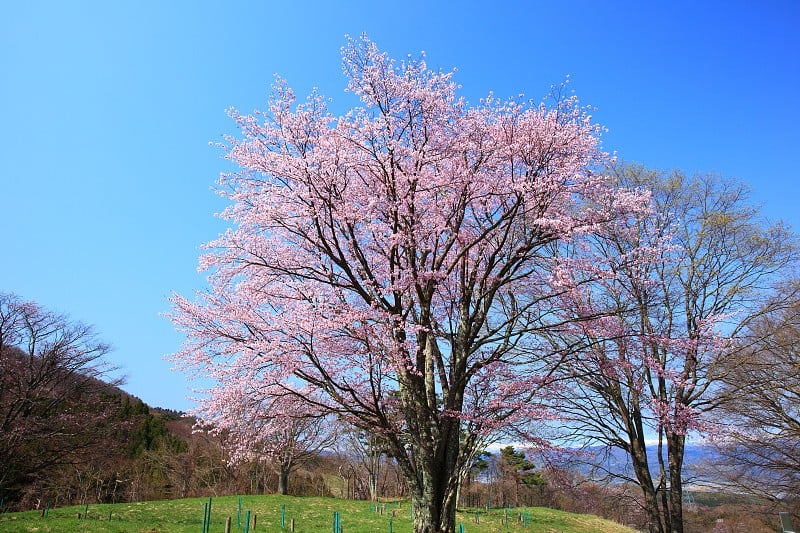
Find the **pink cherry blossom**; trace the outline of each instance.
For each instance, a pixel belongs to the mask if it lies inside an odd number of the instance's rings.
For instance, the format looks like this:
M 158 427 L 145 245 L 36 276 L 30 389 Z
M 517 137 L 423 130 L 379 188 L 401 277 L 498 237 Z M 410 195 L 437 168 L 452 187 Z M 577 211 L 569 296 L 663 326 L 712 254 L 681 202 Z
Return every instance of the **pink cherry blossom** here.
M 198 413 L 220 425 L 235 425 L 242 415 L 237 407 L 245 395 L 291 397 L 320 413 L 338 416 L 383 438 L 410 482 L 415 503 L 415 531 L 454 530 L 456 489 L 471 454 L 507 429 L 532 434 L 538 420 L 551 416 L 536 399 L 549 382 L 541 372 L 553 356 L 537 333 L 553 327 L 550 313 L 564 295 L 564 280 L 562 251 L 617 220 L 648 209 L 647 194 L 618 188 L 600 171 L 606 159 L 599 142 L 600 129 L 573 98 L 559 99 L 552 105 L 502 101 L 490 96 L 474 107 L 458 96 L 452 73 L 430 70 L 423 59 L 395 62 L 366 38 L 351 39 L 341 53 L 349 89 L 363 105 L 342 116 L 332 116 L 318 93 L 299 103 L 284 81 L 277 80 L 267 112 L 248 115 L 230 111 L 242 134 L 227 139 L 227 156 L 241 170 L 220 177 L 220 194 L 232 202 L 222 215 L 232 228 L 207 245 L 199 264 L 209 274 L 209 288 L 193 301 L 175 294 L 171 318 L 188 338 L 173 360 L 184 371 L 219 383 L 201 400 Z M 591 280 L 602 278 L 605 265 L 599 265 Z

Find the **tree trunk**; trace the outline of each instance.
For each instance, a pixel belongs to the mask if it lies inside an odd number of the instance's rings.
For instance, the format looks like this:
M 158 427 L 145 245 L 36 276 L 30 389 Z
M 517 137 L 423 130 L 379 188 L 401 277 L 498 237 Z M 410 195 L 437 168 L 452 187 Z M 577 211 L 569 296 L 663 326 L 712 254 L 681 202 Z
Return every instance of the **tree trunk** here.
M 632 444 L 630 456 L 633 468 L 643 494 L 645 502 L 645 509 L 648 520 L 648 533 L 664 533 L 657 495 L 649 467 L 645 443 L 635 440 Z
M 668 447 L 667 451 L 668 457 L 670 482 L 669 511 L 671 526 L 671 533 L 683 533 L 682 500 L 682 468 L 684 459 L 685 445 L 685 435 L 677 434 L 672 434 L 668 436 Z
M 459 432 L 460 426 L 458 420 L 444 420 L 439 427 L 442 437 L 433 442 L 421 443 L 411 450 L 411 463 L 413 475 L 409 477 L 411 482 L 413 511 L 414 533 L 454 533 L 456 526 L 456 513 L 460 466 L 459 462 L 460 452 Z
M 373 472 L 368 472 L 368 488 L 370 496 L 370 500 L 374 502 L 378 500 L 378 479 L 377 475 Z
M 412 494 L 413 514 L 414 533 L 455 533 L 456 514 L 455 495 L 448 496 L 444 494 L 442 484 L 448 482 L 443 479 L 432 479 L 428 476 L 423 482 L 421 487 L 415 488 Z
M 288 491 L 288 480 L 290 472 L 290 465 L 281 464 L 279 469 L 278 476 L 278 494 L 283 495 L 287 495 Z

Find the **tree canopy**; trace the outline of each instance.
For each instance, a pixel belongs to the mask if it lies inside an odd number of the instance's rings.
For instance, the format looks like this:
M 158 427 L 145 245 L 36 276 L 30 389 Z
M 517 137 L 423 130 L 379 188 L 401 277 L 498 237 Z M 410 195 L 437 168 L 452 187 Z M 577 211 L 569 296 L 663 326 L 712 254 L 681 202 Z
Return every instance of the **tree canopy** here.
M 200 265 L 210 273 L 210 288 L 194 301 L 175 294 L 172 319 L 189 337 L 174 359 L 188 371 L 217 380 L 198 412 L 219 420 L 242 398 L 287 397 L 340 417 L 354 425 L 382 435 L 413 489 L 416 531 L 453 531 L 457 488 L 475 452 L 504 432 L 526 439 L 546 413 L 534 398 L 548 380 L 546 368 L 553 355 L 536 333 L 555 327 L 553 309 L 565 290 L 558 277 L 564 273 L 561 249 L 603 229 L 608 222 L 648 210 L 648 195 L 619 187 L 602 170 L 606 157 L 599 147 L 599 128 L 575 99 L 558 93 L 542 104 L 488 97 L 473 107 L 459 97 L 451 74 L 429 70 L 423 58 L 395 62 L 366 38 L 350 40 L 342 52 L 349 89 L 363 104 L 340 117 L 329 115 L 324 97 L 313 93 L 301 104 L 284 81 L 278 79 L 267 112 L 247 116 L 231 111 L 243 135 L 228 138 L 227 155 L 241 170 L 221 176 L 220 193 L 232 203 L 223 215 L 234 227 L 209 245 Z M 602 267 L 586 260 L 587 282 L 600 276 Z

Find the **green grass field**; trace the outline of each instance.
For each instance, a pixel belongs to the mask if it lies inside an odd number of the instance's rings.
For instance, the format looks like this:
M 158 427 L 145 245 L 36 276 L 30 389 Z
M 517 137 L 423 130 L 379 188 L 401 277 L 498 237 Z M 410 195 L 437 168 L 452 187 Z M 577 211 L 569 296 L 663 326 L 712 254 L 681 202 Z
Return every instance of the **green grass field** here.
M 245 532 L 246 511 L 250 511 L 249 533 L 289 532 L 292 518 L 296 533 L 325 533 L 333 530 L 334 511 L 339 513 L 342 533 L 412 533 L 408 502 L 387 502 L 385 514 L 377 513 L 370 502 L 324 498 L 267 495 L 269 496 L 242 496 L 241 522 L 239 518 L 239 497 L 218 497 L 211 501 L 210 533 L 224 533 L 226 518 L 231 517 L 231 533 Z M 77 519 L 78 514 L 84 515 L 86 507 L 80 506 L 50 509 L 44 518 L 41 511 L 0 514 L 0 532 L 105 533 L 202 533 L 204 505 L 208 503 L 209 499 L 186 499 L 181 500 L 88 506 L 88 518 Z M 465 533 L 516 532 L 545 533 L 633 533 L 632 529 L 589 515 L 576 515 L 544 508 L 526 508 L 510 510 L 467 510 L 458 513 L 458 523 L 463 524 Z M 519 517 L 523 511 L 530 515 L 530 525 L 520 524 Z M 285 526 L 281 530 L 282 509 Z M 508 515 L 508 528 L 503 524 Z

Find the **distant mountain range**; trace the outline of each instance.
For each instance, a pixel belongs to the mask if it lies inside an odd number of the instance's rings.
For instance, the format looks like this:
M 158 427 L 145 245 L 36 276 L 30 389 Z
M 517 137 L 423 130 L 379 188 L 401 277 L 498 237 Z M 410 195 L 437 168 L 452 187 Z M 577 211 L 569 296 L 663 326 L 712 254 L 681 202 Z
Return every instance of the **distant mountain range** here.
M 575 468 L 587 477 L 600 480 L 610 474 L 615 477 L 635 477 L 629 458 L 625 452 L 616 448 L 608 448 L 600 446 L 586 448 L 572 453 L 561 453 L 556 461 L 559 465 Z M 708 477 L 709 468 L 705 468 L 717 457 L 714 447 L 706 444 L 698 443 L 687 443 L 685 450 L 684 469 L 685 479 L 691 480 L 699 476 L 701 469 L 704 477 Z M 651 445 L 647 447 L 648 461 L 651 470 L 655 475 L 659 470 L 657 445 Z M 665 457 L 665 467 L 667 462 Z

